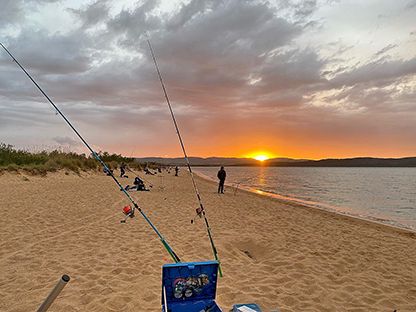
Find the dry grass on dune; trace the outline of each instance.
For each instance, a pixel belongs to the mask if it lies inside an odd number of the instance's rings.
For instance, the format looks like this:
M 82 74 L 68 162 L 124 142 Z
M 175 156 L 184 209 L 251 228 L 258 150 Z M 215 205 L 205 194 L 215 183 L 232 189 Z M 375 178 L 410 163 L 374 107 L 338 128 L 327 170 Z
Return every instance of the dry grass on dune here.
M 371 223 L 316 210 L 284 205 L 276 200 L 241 191 L 235 196 L 229 190 L 223 197 L 216 194 L 216 187 L 210 182 L 198 179 L 200 188 L 223 266 L 224 276 L 219 282 L 217 300 L 225 312 L 237 302 L 257 302 L 267 311 L 277 307 L 283 312 L 308 311 L 385 311 L 416 312 L 416 239 L 414 234 Z M 121 209 L 127 202 L 108 177 L 94 173 L 68 174 L 58 172 L 42 177 L 6 173 L 0 176 L 0 311 L 33 311 L 38 307 L 61 274 L 68 273 L 72 279 L 49 311 L 160 311 L 161 279 L 161 265 L 171 261 L 157 237 L 139 215 L 125 224 L 118 223 L 122 216 Z M 197 205 L 188 174 L 177 177 L 165 175 L 145 177 L 154 185 L 151 192 L 131 192 L 183 261 L 193 261 L 213 259 L 202 219 L 191 225 L 190 221 Z M 123 183 L 131 185 L 131 180 L 123 179 Z
M 7 172 L 17 173 L 22 172 L 33 176 L 34 175 L 46 176 L 48 172 L 56 172 L 62 170 L 75 173 L 94 171 L 102 171 L 102 167 L 92 155 L 78 154 L 71 152 L 65 152 L 60 150 L 32 152 L 25 150 L 17 149 L 11 145 L 0 142 L 0 174 Z M 135 170 L 142 170 L 142 164 L 138 163 L 134 158 L 124 157 L 118 154 L 111 154 L 101 151 L 97 153 L 110 169 L 118 169 L 121 163 L 125 163 L 131 168 Z M 147 163 L 146 167 L 154 169 L 160 166 L 155 163 Z

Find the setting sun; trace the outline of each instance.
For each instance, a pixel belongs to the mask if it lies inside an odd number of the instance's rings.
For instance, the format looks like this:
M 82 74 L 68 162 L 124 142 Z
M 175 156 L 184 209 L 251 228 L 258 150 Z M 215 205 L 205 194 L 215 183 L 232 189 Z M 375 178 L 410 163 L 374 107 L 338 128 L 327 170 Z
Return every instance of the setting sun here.
M 253 157 L 255 159 L 259 161 L 264 161 L 268 159 L 269 159 L 269 157 L 265 155 L 257 155 Z
M 258 161 L 262 162 L 275 157 L 275 155 L 269 152 L 260 150 L 260 151 L 250 153 L 245 155 L 245 157 L 254 159 Z

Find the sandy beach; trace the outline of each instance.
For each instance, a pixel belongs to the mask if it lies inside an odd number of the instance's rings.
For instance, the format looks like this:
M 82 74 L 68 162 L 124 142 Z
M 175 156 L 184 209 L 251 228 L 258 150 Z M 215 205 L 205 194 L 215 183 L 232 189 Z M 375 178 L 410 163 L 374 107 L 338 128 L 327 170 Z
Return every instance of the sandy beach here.
M 223 196 L 216 194 L 216 185 L 198 177 L 198 183 L 222 263 L 224 277 L 219 280 L 217 300 L 223 311 L 228 311 L 234 303 L 257 302 L 266 312 L 278 307 L 281 312 L 310 311 L 383 311 L 416 312 L 416 234 L 365 221 L 305 207 L 284 204 L 274 199 L 239 190 L 235 196 L 229 187 Z M 49 311 L 161 311 L 161 266 L 171 260 L 156 235 L 140 216 L 121 224 L 123 206 L 128 203 L 109 177 L 100 174 L 84 173 L 80 176 L 61 172 L 42 177 L 5 173 L 0 176 L 0 311 L 35 311 L 63 273 L 70 275 L 71 280 Z M 131 193 L 183 261 L 195 261 L 213 259 L 203 221 L 198 219 L 194 225 L 189 222 L 194 215 L 197 204 L 188 173 L 181 171 L 179 178 L 172 175 L 144 176 L 154 185 L 150 192 L 135 192 Z M 132 178 L 122 180 L 124 184 L 131 184 Z

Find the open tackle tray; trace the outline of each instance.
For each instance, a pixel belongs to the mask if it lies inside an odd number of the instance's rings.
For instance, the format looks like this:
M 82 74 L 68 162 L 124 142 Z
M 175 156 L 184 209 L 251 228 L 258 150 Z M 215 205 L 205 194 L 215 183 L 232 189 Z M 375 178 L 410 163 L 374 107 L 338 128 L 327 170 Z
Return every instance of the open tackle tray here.
M 205 262 L 196 262 L 168 264 L 162 266 L 162 312 L 221 312 L 215 301 L 217 284 L 218 270 L 218 261 L 207 261 Z

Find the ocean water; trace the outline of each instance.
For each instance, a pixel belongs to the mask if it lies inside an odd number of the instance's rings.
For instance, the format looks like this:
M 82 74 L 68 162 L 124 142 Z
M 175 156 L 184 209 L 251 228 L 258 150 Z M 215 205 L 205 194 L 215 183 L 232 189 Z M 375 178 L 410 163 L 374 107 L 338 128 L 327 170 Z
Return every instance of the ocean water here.
M 282 200 L 296 202 L 308 206 L 345 214 L 416 231 L 416 168 L 323 168 L 301 167 L 260 167 L 226 167 L 227 175 L 226 184 L 234 186 L 239 188 L 225 190 L 238 196 L 238 189 L 247 189 L 262 194 L 276 197 Z M 213 167 L 194 167 L 195 173 L 217 180 L 216 175 L 219 168 Z

